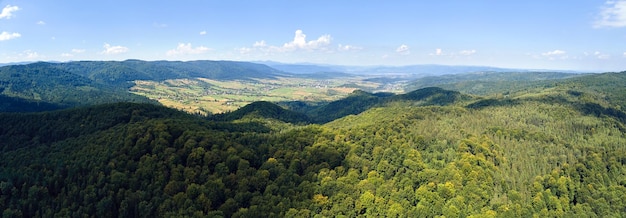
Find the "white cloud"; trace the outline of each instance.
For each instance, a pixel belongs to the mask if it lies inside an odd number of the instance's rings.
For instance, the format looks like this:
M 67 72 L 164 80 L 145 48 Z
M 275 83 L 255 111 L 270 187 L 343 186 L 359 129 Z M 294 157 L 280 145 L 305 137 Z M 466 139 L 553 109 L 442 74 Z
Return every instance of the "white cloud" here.
M 626 57 L 626 52 L 625 53 L 624 51 L 623 56 Z
M 258 41 L 253 44 L 253 47 L 266 47 L 267 45 L 265 41 L 263 40 L 259 41 Z
M 105 50 L 100 53 L 103 54 L 109 55 L 114 54 L 119 54 L 128 52 L 130 50 L 126 47 L 122 46 L 111 46 L 110 44 L 106 43 L 103 46 Z
M 252 48 L 246 47 L 238 48 L 239 53 L 244 54 L 248 54 L 258 50 L 265 51 L 276 51 L 281 50 L 277 47 L 273 46 L 268 46 L 264 40 L 260 40 L 262 41 L 256 41 L 252 46 Z
M 345 45 L 339 44 L 335 46 L 331 46 L 332 44 L 332 39 L 331 35 L 327 34 L 321 36 L 316 39 L 312 40 L 307 40 L 307 37 L 302 30 L 296 30 L 292 41 L 287 42 L 282 45 L 271 45 L 263 40 L 254 42 L 251 47 L 244 47 L 235 49 L 240 52 L 238 53 L 245 54 L 253 53 L 257 52 L 265 55 L 273 53 L 281 53 L 301 51 L 320 51 L 328 53 L 332 53 L 336 51 L 340 51 L 361 50 L 362 48 L 357 46 L 349 45 Z
M 439 56 L 444 54 L 443 53 L 443 52 L 441 48 L 437 48 L 435 52 L 435 55 Z
M 4 32 L 0 33 L 0 41 L 10 40 L 13 39 L 21 37 L 21 34 L 17 33 L 10 33 L 3 31 Z
M 75 55 L 73 54 L 78 54 L 83 53 L 87 50 L 83 49 L 72 49 L 70 53 L 62 53 L 61 56 L 64 57 L 72 57 Z
M 557 50 L 559 49 L 556 50 L 542 53 L 543 56 L 557 56 L 566 54 L 566 52 L 561 50 Z
M 317 39 L 316 40 L 306 41 L 306 36 L 303 32 L 302 30 L 296 30 L 295 35 L 293 41 L 285 43 L 283 46 L 284 49 L 289 50 L 303 49 L 308 50 L 313 50 L 321 48 L 330 44 L 331 40 L 331 36 L 327 34 L 321 36 Z
M 252 48 L 244 47 L 237 49 L 241 54 L 247 54 L 252 52 L 253 50 Z
M 206 35 L 208 33 L 206 31 L 202 31 L 198 34 L 202 35 Z
M 43 21 L 38 21 L 37 24 L 40 25 L 45 25 L 47 24 Z
M 19 56 L 24 56 L 28 59 L 35 59 L 40 57 L 40 55 L 36 52 L 30 50 L 26 50 Z
M 549 59 L 549 60 L 562 59 L 568 59 L 567 52 L 562 50 L 558 50 L 557 48 L 557 50 L 541 53 L 541 57 L 542 56 Z
M 362 48 L 360 47 L 349 45 L 345 45 L 339 44 L 338 46 L 338 50 L 341 51 L 345 51 L 358 50 L 362 50 Z
M 471 56 L 477 53 L 476 49 L 461 50 L 457 52 L 444 52 L 444 50 L 440 48 L 436 48 L 434 53 L 429 53 L 430 56 L 438 56 L 454 58 L 458 58 L 464 56 Z
M 396 50 L 397 53 L 401 54 L 406 55 L 410 54 L 410 51 L 408 46 L 404 44 L 403 44 L 399 46 Z
M 0 14 L 0 19 L 7 18 L 5 19 L 9 19 L 14 15 L 11 13 L 19 10 L 21 9 L 17 6 L 14 6 L 8 5 L 3 8 L 1 13 Z
M 463 50 L 459 52 L 460 55 L 467 56 L 472 55 L 476 53 L 476 50 Z
M 596 51 L 593 53 L 593 57 L 594 56 L 598 59 L 609 59 L 610 57 L 610 55 L 609 54 L 605 54 L 598 51 Z
M 597 28 L 604 27 L 626 27 L 626 0 L 619 0 L 617 1 L 607 1 L 602 9 L 599 14 L 599 19 L 598 17 L 593 26 Z
M 201 54 L 206 52 L 210 50 L 209 48 L 202 46 L 197 47 L 193 48 L 191 44 L 192 43 L 183 44 L 185 43 L 179 43 L 177 47 L 174 49 L 167 51 L 167 55 L 170 56 L 180 55 L 197 54 Z

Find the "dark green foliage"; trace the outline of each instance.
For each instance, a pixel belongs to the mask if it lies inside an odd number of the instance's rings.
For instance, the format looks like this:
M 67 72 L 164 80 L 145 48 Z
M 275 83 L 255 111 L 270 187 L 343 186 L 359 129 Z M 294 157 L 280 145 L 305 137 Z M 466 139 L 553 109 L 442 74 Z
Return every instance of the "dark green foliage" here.
M 11 97 L 0 95 L 0 111 L 7 112 L 33 112 L 48 111 L 60 109 L 61 107 L 57 105 L 45 102 L 39 102 L 15 97 Z
M 40 62 L 26 65 L 17 65 L 0 67 L 0 85 L 1 95 L 15 99 L 12 101 L 3 102 L 4 107 L 1 109 L 19 108 L 23 102 L 33 101 L 45 106 L 38 109 L 48 108 L 53 109 L 70 107 L 82 105 L 89 105 L 116 102 L 124 101 L 129 102 L 151 102 L 147 98 L 129 93 L 126 89 L 121 89 L 96 82 L 82 76 L 60 69 L 56 68 L 57 64 Z M 18 111 L 23 112 L 33 111 L 32 108 L 26 107 Z M 15 100 L 17 97 L 24 100 Z M 46 105 L 54 105 L 54 107 L 50 107 Z
M 108 129 L 114 126 L 142 120 L 167 117 L 172 118 L 192 116 L 183 114 L 175 110 L 148 104 L 119 103 L 113 104 L 100 105 L 95 107 L 63 110 L 52 113 L 0 113 L 0 123 L 4 123 L 0 129 L 0 150 L 5 151 L 21 148 L 22 146 L 48 144 L 67 139 L 89 134 Z
M 470 97 L 461 94 L 461 93 L 454 91 L 445 90 L 437 87 L 426 87 L 428 88 L 423 88 L 410 92 L 392 97 L 393 100 L 418 101 L 422 101 L 421 105 L 440 105 L 440 106 L 452 104 L 456 102 L 462 100 L 466 100 Z
M 243 107 L 235 111 L 228 113 L 222 114 L 218 114 L 211 117 L 211 119 L 215 120 L 226 121 L 231 121 L 241 119 L 245 117 L 254 117 L 259 118 L 274 119 L 282 121 L 288 123 L 301 124 L 308 123 L 309 119 L 306 115 L 293 111 L 285 109 L 275 104 L 268 102 L 262 101 L 254 102 Z
M 340 165 L 345 154 L 335 147 L 313 145 L 318 138 L 331 137 L 319 135 L 320 127 L 313 126 L 280 134 L 264 133 L 255 123 L 215 123 L 171 109 L 153 105 L 124 103 L 43 113 L 0 115 L 3 125 L 0 133 L 3 151 L 0 156 L 0 202 L 5 214 L 20 214 L 24 216 L 94 216 L 147 217 L 180 215 L 193 216 L 230 215 L 249 216 L 277 216 L 284 212 L 282 207 L 275 207 L 281 202 L 286 207 L 304 208 L 312 195 L 301 183 L 314 184 L 314 171 L 327 167 Z M 240 209 L 247 208 L 247 212 Z
M 457 90 L 463 93 L 481 95 L 488 95 L 498 93 L 518 91 L 532 87 L 537 87 L 544 86 L 558 80 L 575 77 L 583 76 L 585 74 L 579 74 L 555 72 L 477 72 L 473 73 L 456 74 L 435 76 L 429 76 L 417 79 L 406 86 L 406 89 L 410 90 L 433 86 L 441 87 L 446 89 Z
M 568 79 L 563 82 L 563 86 L 570 87 L 571 89 L 575 89 L 575 91 L 580 91 L 588 93 L 601 93 L 605 96 L 601 96 L 606 99 L 613 104 L 622 108 L 626 108 L 626 86 L 623 81 L 626 81 L 626 71 L 615 73 L 610 73 L 594 74 L 581 77 Z
M 245 62 L 221 61 L 193 61 L 187 62 L 126 60 L 128 61 L 85 61 L 62 63 L 51 63 L 41 62 L 23 65 L 15 65 L 0 67 L 0 95 L 25 100 L 9 101 L 3 101 L 0 110 L 5 112 L 12 111 L 26 112 L 54 108 L 46 106 L 35 109 L 27 107 L 22 110 L 14 110 L 22 106 L 23 102 L 32 101 L 49 105 L 55 105 L 59 108 L 117 102 L 153 102 L 144 97 L 130 93 L 127 90 L 134 85 L 133 80 L 144 80 L 163 81 L 169 79 L 191 78 L 226 79 L 246 79 L 273 78 L 284 73 L 264 65 Z
M 422 89 L 403 95 L 373 94 L 355 91 L 350 101 L 330 105 L 335 109 L 325 111 L 330 116 L 351 110 L 340 106 L 356 106 L 360 112 L 351 116 L 343 115 L 329 123 L 304 125 L 285 124 L 280 118 L 291 113 L 271 103 L 258 102 L 230 115 L 235 121 L 213 121 L 156 105 L 127 103 L 110 104 L 50 112 L 21 114 L 13 113 L 0 114 L 0 207 L 5 217 L 352 217 L 622 217 L 626 210 L 626 137 L 623 126 L 624 112 L 616 104 L 601 97 L 607 93 L 557 86 L 534 93 L 511 93 L 512 97 L 482 97 L 478 101 L 456 92 L 433 88 Z
M 452 104 L 461 100 L 466 100 L 470 98 L 455 91 L 450 91 L 435 87 L 429 87 L 420 89 L 404 94 L 395 95 L 391 93 L 370 93 L 359 90 L 354 91 L 351 95 L 343 99 L 309 109 L 304 111 L 315 123 L 325 123 L 349 115 L 355 115 L 374 107 L 383 106 L 395 102 L 413 102 L 418 105 L 422 106 L 431 105 L 447 105 Z
M 382 99 L 370 93 L 364 92 L 365 91 L 356 90 L 346 98 L 336 101 L 334 101 L 307 112 L 307 116 L 308 115 L 313 118 L 315 122 L 320 123 L 325 123 L 336 119 L 342 117 L 353 114 L 357 114 L 362 112 L 381 103 Z
M 514 105 L 519 104 L 519 100 L 515 99 L 483 99 L 470 104 L 466 106 L 467 108 L 474 109 L 478 109 L 486 107 L 495 106 L 510 106 Z
M 162 81 L 168 79 L 191 78 L 195 78 L 199 77 L 213 79 L 233 79 L 272 78 L 279 75 L 283 75 L 284 73 L 264 65 L 246 62 L 224 61 L 191 61 L 187 62 L 173 61 L 153 61 L 128 60 L 124 61 L 84 61 L 64 63 L 54 65 L 54 67 L 88 78 L 100 83 L 131 87 L 130 81 L 139 80 L 145 80 Z

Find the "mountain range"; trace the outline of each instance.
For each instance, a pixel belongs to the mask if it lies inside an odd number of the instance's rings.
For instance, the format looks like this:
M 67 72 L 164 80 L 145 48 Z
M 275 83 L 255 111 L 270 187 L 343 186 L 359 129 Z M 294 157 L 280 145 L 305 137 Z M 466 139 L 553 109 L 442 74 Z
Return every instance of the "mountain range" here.
M 340 100 L 318 102 L 296 101 L 257 101 L 228 113 L 198 115 L 166 107 L 150 99 L 127 92 L 135 80 L 163 82 L 200 77 L 225 82 L 236 80 L 269 81 L 274 84 L 285 78 L 299 78 L 298 74 L 316 75 L 318 70 L 291 72 L 261 64 L 225 61 L 153 62 L 129 60 L 120 62 L 35 63 L 0 67 L 1 107 L 0 126 L 0 203 L 3 217 L 554 217 L 618 217 L 626 215 L 626 101 L 626 73 L 575 74 L 556 72 L 470 72 L 413 78 L 405 84 L 410 90 L 402 93 L 354 91 Z

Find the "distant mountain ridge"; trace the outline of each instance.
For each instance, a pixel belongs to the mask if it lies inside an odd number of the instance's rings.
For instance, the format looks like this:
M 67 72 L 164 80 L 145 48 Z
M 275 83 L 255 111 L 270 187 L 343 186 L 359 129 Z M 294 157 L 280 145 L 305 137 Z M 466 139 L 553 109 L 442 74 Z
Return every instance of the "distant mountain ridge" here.
M 183 62 L 179 61 L 155 61 L 128 60 L 124 61 L 83 61 L 63 63 L 57 64 L 55 67 L 83 76 L 102 83 L 108 83 L 119 84 L 136 80 L 149 80 L 162 81 L 168 79 L 190 78 L 199 77 L 213 79 L 234 79 L 257 78 L 273 78 L 280 75 L 285 75 L 285 73 L 262 64 L 257 64 L 249 62 L 225 61 L 212 61 L 208 60 L 192 61 Z
M 337 65 L 298 63 L 293 64 L 267 61 L 254 62 L 266 65 L 279 70 L 295 74 L 310 74 L 327 72 L 338 72 L 350 74 L 375 75 L 402 76 L 417 77 L 446 75 L 453 74 L 485 72 L 529 72 L 546 71 L 544 70 L 522 69 L 482 66 L 447 65 L 427 64 L 412 65 L 398 66 L 359 66 Z M 558 72 L 576 73 L 576 71 L 559 70 Z
M 0 67 L 0 95 L 14 99 L 0 104 L 0 111 L 13 111 L 20 109 L 16 105 L 28 105 L 27 102 L 44 103 L 45 107 L 32 107 L 26 108 L 22 111 L 38 111 L 53 108 L 63 108 L 81 105 L 87 105 L 116 102 L 153 102 L 144 97 L 130 93 L 127 90 L 134 85 L 133 81 L 142 80 L 163 81 L 169 79 L 202 78 L 226 80 L 231 79 L 252 79 L 273 78 L 286 75 L 286 73 L 261 64 L 247 62 L 225 61 L 191 61 L 187 62 L 173 61 L 153 61 L 128 60 L 124 61 L 82 61 L 59 63 L 38 62 L 34 63 L 11 65 Z

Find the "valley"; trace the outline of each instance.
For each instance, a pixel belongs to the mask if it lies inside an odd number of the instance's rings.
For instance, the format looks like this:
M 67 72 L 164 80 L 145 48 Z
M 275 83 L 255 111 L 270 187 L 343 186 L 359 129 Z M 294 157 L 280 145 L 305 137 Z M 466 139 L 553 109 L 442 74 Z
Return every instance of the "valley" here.
M 1 108 L 0 120 L 0 205 L 4 217 L 296 217 L 620 217 L 626 209 L 626 121 L 625 72 L 590 74 L 547 72 L 472 72 L 431 76 L 382 76 L 377 74 L 353 76 L 338 73 L 304 74 L 289 73 L 258 64 L 234 62 L 149 62 L 131 60 L 120 62 L 39 63 L 0 67 Z M 229 70 L 243 73 L 235 77 Z M 299 64 L 296 69 L 307 71 Z
M 208 114 L 223 113 L 232 111 L 256 101 L 285 102 L 295 101 L 316 102 L 328 102 L 341 99 L 358 89 L 394 92 L 398 93 L 404 90 L 394 89 L 383 84 L 366 81 L 367 77 L 354 76 L 323 79 L 291 77 L 284 77 L 260 79 L 238 80 L 216 80 L 204 78 L 174 79 L 160 82 L 152 81 L 134 81 L 135 85 L 130 88 L 131 93 L 141 95 L 157 101 L 166 106 L 193 113 Z

